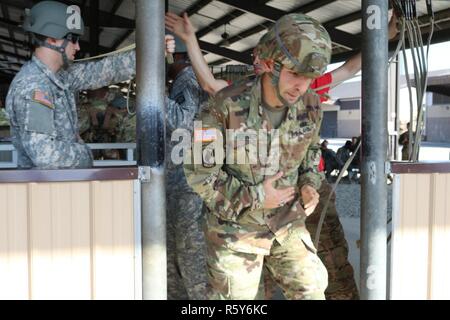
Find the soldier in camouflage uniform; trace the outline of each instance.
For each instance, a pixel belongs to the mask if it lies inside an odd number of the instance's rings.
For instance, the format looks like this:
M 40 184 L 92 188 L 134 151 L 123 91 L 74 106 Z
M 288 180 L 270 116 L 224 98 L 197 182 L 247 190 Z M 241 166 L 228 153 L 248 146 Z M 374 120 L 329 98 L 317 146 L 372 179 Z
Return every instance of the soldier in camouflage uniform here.
M 172 141 L 172 135 L 176 129 L 185 129 L 192 133 L 194 117 L 198 114 L 201 105 L 206 102 L 208 96 L 201 88 L 187 58 L 186 48 L 182 42 L 175 38 L 176 46 L 173 63 L 168 70 L 169 75 L 174 81 L 169 94 L 169 102 L 167 106 L 167 113 L 171 115 L 167 117 L 166 159 L 168 160 L 166 164 L 167 172 L 166 180 L 167 184 L 167 256 L 168 262 L 167 266 L 168 280 L 168 299 L 182 299 L 203 300 L 207 298 L 206 291 L 207 286 L 206 267 L 206 252 L 204 236 L 202 228 L 203 217 L 202 212 L 203 201 L 191 188 L 187 183 L 183 170 L 182 164 L 177 164 L 172 161 L 172 153 L 174 146 L 180 142 L 177 138 Z
M 86 144 L 87 143 L 92 143 L 91 124 L 91 115 L 87 96 L 82 95 L 84 96 L 81 96 L 79 101 L 77 104 L 77 110 L 78 120 L 79 132 L 80 136 Z
M 132 143 L 136 142 L 136 115 L 134 114 L 128 114 L 128 112 L 124 114 L 123 114 L 119 121 L 118 126 L 119 127 L 118 131 L 117 142 L 126 143 Z
M 320 176 L 307 154 L 317 147 L 322 113 L 318 96 L 308 88 L 312 80 L 324 72 L 331 56 L 331 43 L 328 33 L 317 21 L 302 14 L 289 14 L 277 21 L 271 35 L 273 41 L 265 57 L 268 71 L 252 82 L 231 86 L 218 93 L 201 114 L 202 126 L 195 129 L 193 153 L 186 158 L 185 171 L 188 182 L 205 202 L 207 209 L 205 232 L 208 252 L 208 277 L 212 288 L 210 297 L 216 299 L 257 299 L 262 270 L 265 265 L 288 299 L 325 299 L 324 292 L 327 286 L 327 272 L 317 254 L 305 225 L 306 217 L 313 212 L 319 200 Z M 196 148 L 200 148 L 200 164 L 196 160 Z M 259 157 L 255 155 L 255 145 L 260 149 Z M 225 144 L 227 153 L 222 152 Z
M 36 47 L 32 60 L 25 64 L 15 77 L 10 87 L 6 103 L 11 122 L 11 127 L 13 142 L 18 154 L 18 167 L 23 168 L 35 167 L 45 169 L 70 168 L 87 168 L 92 166 L 92 153 L 79 135 L 74 92 L 89 89 L 96 89 L 110 84 L 124 81 L 131 78 L 135 72 L 135 51 L 115 55 L 93 62 L 71 64 L 80 48 L 78 41 L 84 30 L 83 22 L 80 16 L 80 25 L 69 29 L 67 22 L 70 16 L 67 5 L 54 1 L 44 1 L 37 4 L 26 15 L 23 25 L 26 32 L 32 33 L 33 41 Z
M 327 300 L 350 300 L 359 299 L 359 295 L 354 276 L 353 268 L 348 260 L 348 245 L 345 239 L 344 231 L 337 212 L 335 200 L 334 192 L 331 196 L 327 209 L 320 236 L 318 247 L 318 254 L 328 271 L 328 286 L 325 292 Z M 306 222 L 306 226 L 311 235 L 315 237 L 316 232 L 321 213 L 332 191 L 332 188 L 327 181 L 323 172 L 320 172 L 320 187 L 318 190 L 320 197 L 320 201 L 313 214 L 307 217 Z M 273 45 L 273 38 L 270 32 L 262 37 L 255 49 L 256 55 L 259 59 L 263 60 L 268 57 Z M 272 298 L 276 287 L 267 271 L 264 275 L 265 297 L 268 299 Z M 317 167 L 320 161 L 321 151 L 319 146 L 310 148 L 308 155 L 310 163 Z

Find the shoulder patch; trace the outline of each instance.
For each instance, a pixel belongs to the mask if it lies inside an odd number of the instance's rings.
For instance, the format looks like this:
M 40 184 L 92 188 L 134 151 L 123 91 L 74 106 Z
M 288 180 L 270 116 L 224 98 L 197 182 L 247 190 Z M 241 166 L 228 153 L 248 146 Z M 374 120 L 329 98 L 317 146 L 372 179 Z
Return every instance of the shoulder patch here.
M 200 142 L 204 143 L 207 142 L 212 142 L 217 140 L 217 136 L 216 129 L 214 128 L 199 128 L 194 130 L 194 142 Z
M 46 92 L 38 90 L 35 90 L 32 95 L 32 100 L 51 109 L 54 109 L 54 106 L 50 99 L 49 95 Z

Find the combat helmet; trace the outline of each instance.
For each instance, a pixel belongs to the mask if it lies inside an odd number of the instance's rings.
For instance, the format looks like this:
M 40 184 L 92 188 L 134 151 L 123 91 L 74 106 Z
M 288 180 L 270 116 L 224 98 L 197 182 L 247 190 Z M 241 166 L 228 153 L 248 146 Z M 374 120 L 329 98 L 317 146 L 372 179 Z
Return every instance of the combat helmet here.
M 79 11 L 75 7 L 71 7 L 65 4 L 55 1 L 43 1 L 38 3 L 31 8 L 25 10 L 25 16 L 23 24 L 23 28 L 26 32 L 30 32 L 32 35 L 33 42 L 38 45 L 52 49 L 62 54 L 64 65 L 67 66 L 69 62 L 65 50 L 70 40 L 75 41 L 84 34 L 84 23 Z M 54 46 L 38 39 L 33 35 L 38 35 L 58 39 L 64 39 L 63 43 L 60 47 Z
M 264 60 L 272 59 L 274 62 L 274 70 L 272 73 L 272 83 L 278 87 L 280 73 L 283 66 L 297 73 L 310 78 L 317 78 L 325 72 L 326 68 L 330 61 L 332 48 L 330 36 L 324 27 L 316 20 L 306 15 L 305 14 L 288 14 L 277 20 L 275 24 L 260 40 L 255 49 L 255 53 L 259 59 Z M 277 87 L 278 95 L 280 95 Z

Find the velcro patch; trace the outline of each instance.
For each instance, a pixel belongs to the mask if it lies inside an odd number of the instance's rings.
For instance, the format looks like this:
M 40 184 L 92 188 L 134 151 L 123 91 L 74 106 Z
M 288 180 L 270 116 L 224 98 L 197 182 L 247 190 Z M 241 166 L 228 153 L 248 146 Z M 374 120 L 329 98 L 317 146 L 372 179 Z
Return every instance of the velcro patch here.
M 34 101 L 47 107 L 51 109 L 54 109 L 54 106 L 50 99 L 48 94 L 45 92 L 39 90 L 35 90 L 33 94 L 33 101 Z
M 206 128 L 202 128 L 200 129 L 195 129 L 194 132 L 194 142 L 212 142 L 217 140 L 217 134 L 216 129 L 212 128 L 210 129 Z

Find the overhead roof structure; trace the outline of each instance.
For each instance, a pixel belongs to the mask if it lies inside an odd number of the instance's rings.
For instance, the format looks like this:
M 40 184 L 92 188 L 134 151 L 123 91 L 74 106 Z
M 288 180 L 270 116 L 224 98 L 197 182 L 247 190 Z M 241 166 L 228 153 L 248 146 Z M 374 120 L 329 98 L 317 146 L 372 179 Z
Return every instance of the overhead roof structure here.
M 206 54 L 206 59 L 210 65 L 221 65 L 241 63 L 251 63 L 251 53 L 258 40 L 277 19 L 286 13 L 299 12 L 306 13 L 324 24 L 333 41 L 333 61 L 342 61 L 359 50 L 361 42 L 361 0 L 254 0 L 250 1 L 226 0 L 166 0 L 168 10 L 178 14 L 187 12 L 196 28 L 201 48 Z M 78 5 L 87 26 L 85 34 L 80 43 L 82 49 L 80 56 L 85 57 L 112 51 L 135 42 L 135 4 L 133 0 L 58 0 L 61 2 Z M 29 40 L 21 27 L 24 10 L 39 2 L 35 0 L 0 0 L 0 74 L 10 78 L 30 56 Z M 433 0 L 436 24 L 433 42 L 450 41 L 450 1 Z M 418 11 L 425 39 L 429 30 L 425 0 L 418 0 Z M 226 31 L 229 36 L 225 41 L 221 35 Z

